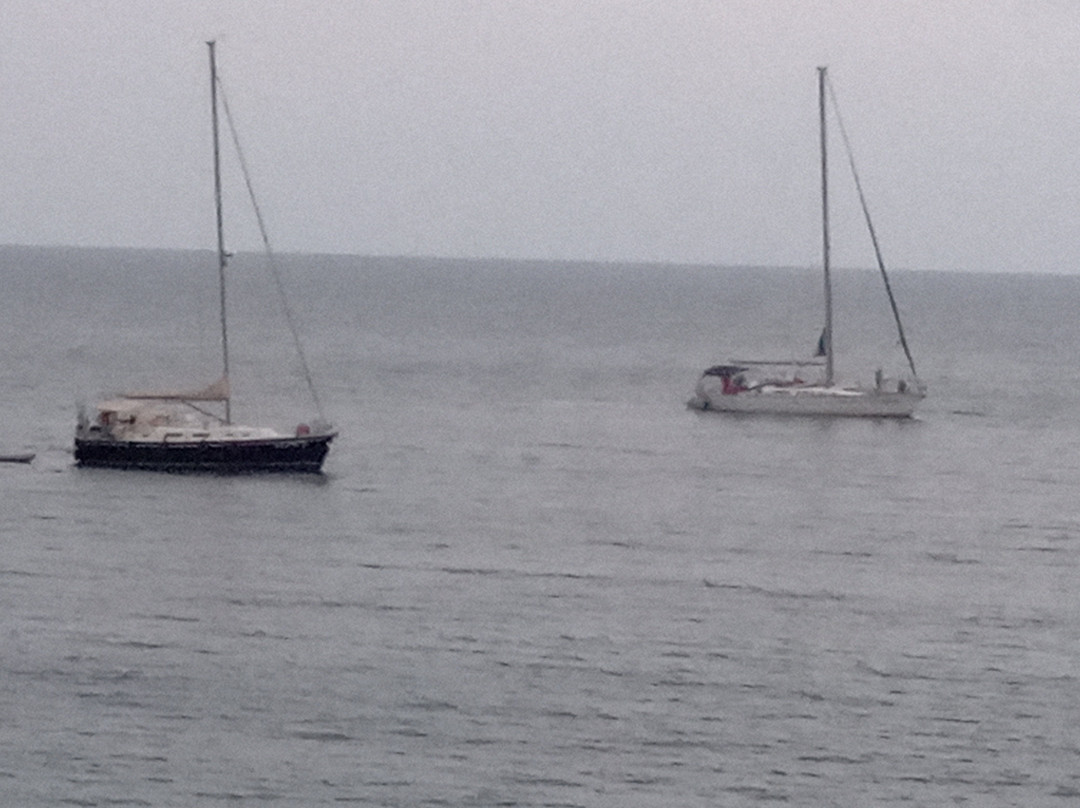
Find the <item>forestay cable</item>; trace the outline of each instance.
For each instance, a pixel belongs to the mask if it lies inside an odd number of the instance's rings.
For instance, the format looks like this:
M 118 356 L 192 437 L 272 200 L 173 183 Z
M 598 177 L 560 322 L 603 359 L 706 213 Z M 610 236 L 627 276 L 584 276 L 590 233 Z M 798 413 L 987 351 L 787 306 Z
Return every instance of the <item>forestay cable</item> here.
M 870 234 L 879 270 L 883 280 L 898 332 L 900 342 L 908 361 L 913 375 L 918 379 L 914 361 L 906 339 L 897 304 L 885 266 L 882 254 L 856 167 L 850 142 L 840 111 L 835 90 L 830 80 L 826 78 L 830 98 L 842 138 L 863 214 Z
M 218 85 L 221 91 L 221 101 L 243 177 L 259 228 L 267 259 L 275 284 L 284 315 L 290 330 L 308 388 L 314 402 L 319 419 L 325 421 L 325 418 L 292 310 L 289 304 L 277 262 L 274 255 L 261 211 L 256 198 L 249 170 L 229 106 L 223 85 L 219 76 Z

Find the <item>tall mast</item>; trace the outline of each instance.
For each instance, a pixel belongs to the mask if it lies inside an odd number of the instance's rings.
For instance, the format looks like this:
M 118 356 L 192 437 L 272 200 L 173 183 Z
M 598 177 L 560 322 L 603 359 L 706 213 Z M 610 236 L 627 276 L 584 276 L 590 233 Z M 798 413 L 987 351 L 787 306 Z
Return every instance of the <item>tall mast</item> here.
M 826 77 L 827 67 L 818 67 L 821 177 L 824 291 L 825 313 L 825 325 L 822 339 L 826 361 L 826 384 L 831 386 L 834 382 L 832 303 L 830 264 L 829 212 L 828 197 L 827 143 L 826 122 Z
M 217 248 L 219 275 L 220 318 L 222 338 L 223 374 L 227 386 L 229 375 L 229 357 L 226 312 L 226 294 L 225 275 L 227 256 L 224 240 L 219 137 L 218 105 L 217 100 L 217 78 L 215 48 L 215 41 L 208 41 L 210 65 L 213 147 L 214 183 L 216 215 Z M 228 394 L 225 399 L 225 423 L 231 423 L 231 403 Z

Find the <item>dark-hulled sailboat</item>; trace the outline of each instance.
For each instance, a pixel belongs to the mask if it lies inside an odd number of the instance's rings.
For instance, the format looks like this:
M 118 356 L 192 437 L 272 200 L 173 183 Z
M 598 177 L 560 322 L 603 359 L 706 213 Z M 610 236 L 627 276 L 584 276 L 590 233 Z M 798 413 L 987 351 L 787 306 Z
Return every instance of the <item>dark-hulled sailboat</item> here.
M 79 466 L 168 471 L 201 471 L 223 473 L 254 472 L 320 472 L 330 444 L 337 433 L 324 424 L 300 425 L 291 434 L 264 427 L 239 426 L 232 423 L 229 380 L 229 355 L 225 295 L 227 252 L 225 248 L 221 194 L 218 101 L 218 80 L 214 42 L 209 42 L 218 271 L 220 290 L 223 373 L 220 379 L 207 387 L 189 391 L 161 391 L 123 394 L 97 404 L 93 412 L 80 411 L 76 429 L 74 455 Z M 223 410 L 223 414 L 213 413 L 212 408 Z

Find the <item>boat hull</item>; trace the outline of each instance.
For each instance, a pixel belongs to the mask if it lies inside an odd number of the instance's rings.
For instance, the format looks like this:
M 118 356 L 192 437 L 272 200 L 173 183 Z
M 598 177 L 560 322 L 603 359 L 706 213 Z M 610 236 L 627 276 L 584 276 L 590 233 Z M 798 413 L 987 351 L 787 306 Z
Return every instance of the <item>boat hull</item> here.
M 267 472 L 319 473 L 334 434 L 252 440 L 158 441 L 126 441 L 107 438 L 76 438 L 74 455 L 78 466 L 104 468 L 174 472 L 244 473 Z
M 924 395 L 917 391 L 881 391 L 819 386 L 768 387 L 757 390 L 746 390 L 735 393 L 723 393 L 719 378 L 706 376 L 698 383 L 694 397 L 687 403 L 692 408 L 716 412 L 833 417 L 910 418 Z
M 26 464 L 32 462 L 36 455 L 32 452 L 26 452 L 24 453 L 10 453 L 0 454 L 0 463 L 19 463 Z

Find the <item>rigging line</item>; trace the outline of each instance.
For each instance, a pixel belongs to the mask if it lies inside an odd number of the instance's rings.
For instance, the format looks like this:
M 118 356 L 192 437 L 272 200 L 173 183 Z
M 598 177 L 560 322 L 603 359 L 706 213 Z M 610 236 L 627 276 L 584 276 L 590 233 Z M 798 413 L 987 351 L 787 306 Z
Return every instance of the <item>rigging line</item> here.
M 882 254 L 856 167 L 852 149 L 840 110 L 835 90 L 831 81 L 827 78 L 828 91 L 841 135 L 861 206 L 873 246 L 879 270 L 883 280 L 899 335 L 899 340 L 914 376 L 918 378 L 913 358 L 907 342 L 898 307 L 885 266 Z
M 308 388 L 314 402 L 319 419 L 325 420 L 321 402 L 317 392 L 292 310 L 288 302 L 278 265 L 272 249 L 262 213 L 256 198 L 246 159 L 240 143 L 237 131 L 226 96 L 224 86 L 218 77 L 218 84 L 221 91 L 222 106 L 251 203 L 253 207 L 270 269 L 278 294 L 282 309 L 290 330 Z

